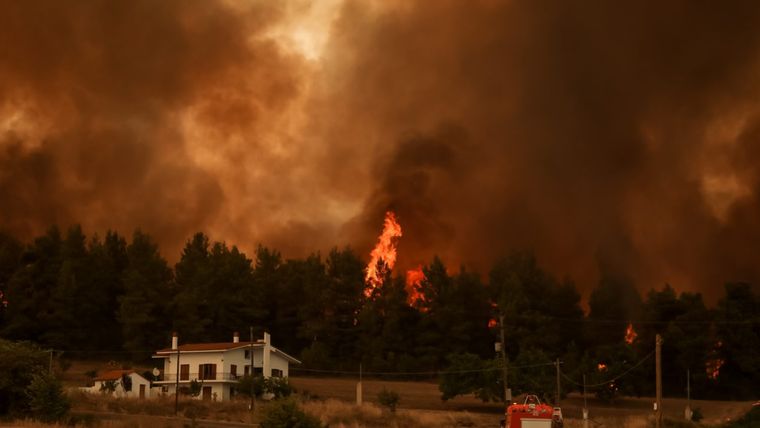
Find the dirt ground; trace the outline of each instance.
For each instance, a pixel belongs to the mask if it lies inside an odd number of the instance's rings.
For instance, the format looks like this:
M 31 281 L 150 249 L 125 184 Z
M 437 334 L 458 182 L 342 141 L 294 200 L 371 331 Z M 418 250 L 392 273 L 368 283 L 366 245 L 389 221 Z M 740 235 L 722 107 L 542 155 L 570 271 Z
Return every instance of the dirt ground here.
M 363 398 L 365 402 L 377 404 L 377 394 L 384 389 L 395 391 L 400 395 L 399 415 L 412 417 L 421 421 L 429 420 L 432 426 L 452 426 L 497 427 L 504 407 L 499 403 L 484 403 L 473 397 L 459 397 L 445 402 L 441 401 L 437 383 L 433 381 L 399 381 L 363 379 Z M 644 427 L 652 414 L 653 398 L 621 398 L 613 404 L 605 403 L 590 395 L 587 399 L 592 426 L 631 428 Z M 336 399 L 348 405 L 355 402 L 357 378 L 344 378 L 291 377 L 290 381 L 300 394 L 320 399 Z M 710 401 L 692 400 L 691 408 L 699 408 L 704 416 L 704 423 L 715 424 L 738 418 L 751 408 L 752 402 Z M 121 364 L 117 362 L 108 363 L 87 361 L 74 361 L 63 374 L 64 383 L 69 387 L 84 386 L 90 379 L 85 373 L 90 370 L 102 371 L 112 367 L 121 368 Z M 579 427 L 584 398 L 579 394 L 572 394 L 560 403 L 569 428 Z M 681 419 L 687 400 L 666 398 L 663 403 L 664 416 Z M 131 367 L 140 373 L 152 367 Z
M 473 415 L 492 417 L 497 420 L 503 409 L 502 404 L 484 403 L 473 397 L 458 397 L 447 402 L 441 401 L 437 383 L 431 382 L 412 382 L 373 380 L 363 379 L 363 401 L 377 403 L 377 395 L 384 388 L 397 392 L 401 396 L 399 409 L 416 409 L 432 411 L 467 412 Z M 599 400 L 590 395 L 587 399 L 590 418 L 595 419 L 638 417 L 646 419 L 652 414 L 654 398 L 622 398 L 611 404 Z M 317 378 L 293 377 L 290 382 L 300 392 L 315 395 L 321 398 L 333 398 L 354 402 L 356 394 L 356 379 Z M 699 408 L 703 413 L 705 423 L 714 424 L 737 418 L 751 409 L 752 402 L 691 400 L 692 409 Z M 573 393 L 560 403 L 565 417 L 572 419 L 582 418 L 583 399 L 582 395 Z M 663 403 L 663 416 L 676 419 L 682 417 L 687 400 L 678 398 L 664 398 Z

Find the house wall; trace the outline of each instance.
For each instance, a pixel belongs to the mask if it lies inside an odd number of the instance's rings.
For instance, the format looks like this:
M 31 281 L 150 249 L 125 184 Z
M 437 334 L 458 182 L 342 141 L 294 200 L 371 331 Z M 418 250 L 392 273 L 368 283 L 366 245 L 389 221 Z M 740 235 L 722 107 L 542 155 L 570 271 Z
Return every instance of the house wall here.
M 246 352 L 251 348 L 244 345 L 240 348 L 223 351 L 205 351 L 181 352 L 179 356 L 179 366 L 189 364 L 188 379 L 180 379 L 180 388 L 186 387 L 191 380 L 198 380 L 200 376 L 199 369 L 200 364 L 216 364 L 216 379 L 204 381 L 202 387 L 212 387 L 212 399 L 219 401 L 225 401 L 231 399 L 231 389 L 236 386 L 236 379 L 231 376 L 231 365 L 236 365 L 236 377 L 242 377 L 250 363 L 250 358 L 246 358 Z M 267 377 L 272 376 L 272 369 L 279 369 L 284 377 L 288 377 L 288 360 L 276 353 L 270 344 L 268 333 L 264 341 L 253 345 L 253 368 L 260 368 L 263 375 Z M 161 385 L 166 389 L 165 393 L 170 395 L 175 393 L 175 382 L 178 371 L 177 366 L 177 353 L 165 354 L 162 380 Z M 202 391 L 198 398 L 203 399 Z
M 198 372 L 200 364 L 216 364 L 217 379 L 227 379 L 230 373 L 232 364 L 237 365 L 237 375 L 242 376 L 245 372 L 245 367 L 250 364 L 249 360 L 245 358 L 245 351 L 248 349 L 236 349 L 224 352 L 219 351 L 207 352 L 202 352 L 182 353 L 179 357 L 180 365 L 189 364 L 189 380 L 198 379 L 200 374 Z M 174 379 L 177 373 L 177 355 L 172 353 L 169 357 L 164 359 L 164 379 Z M 263 349 L 254 347 L 254 367 L 263 367 Z
M 278 369 L 282 371 L 284 377 L 289 377 L 289 365 L 288 361 L 277 353 L 272 353 L 270 359 L 271 365 L 271 369 Z

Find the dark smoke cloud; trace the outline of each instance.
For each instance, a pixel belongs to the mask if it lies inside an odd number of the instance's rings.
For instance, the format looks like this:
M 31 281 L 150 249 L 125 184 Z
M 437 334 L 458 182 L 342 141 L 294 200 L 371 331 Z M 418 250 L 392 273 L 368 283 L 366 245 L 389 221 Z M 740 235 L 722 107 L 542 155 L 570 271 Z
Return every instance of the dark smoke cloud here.
M 357 222 L 375 230 L 385 207 L 398 207 L 400 221 L 410 236 L 435 237 L 428 249 L 405 235 L 400 246 L 412 246 L 411 254 L 401 253 L 401 264 L 411 265 L 432 252 L 442 253 L 453 263 L 463 262 L 485 270 L 492 259 L 513 249 L 532 248 L 542 262 L 558 275 L 570 274 L 588 289 L 601 274 L 630 274 L 643 290 L 670 282 L 680 289 L 700 290 L 714 298 L 726 280 L 760 280 L 758 237 L 757 112 L 760 8 L 752 1 L 718 5 L 707 2 L 466 2 L 412 3 L 377 14 L 355 2 L 346 6 L 336 28 L 337 50 L 350 60 L 335 101 L 358 113 L 343 133 L 377 135 L 373 154 L 387 154 L 390 161 L 376 166 L 377 186 Z M 397 136 L 418 131 L 440 148 L 429 147 L 444 157 L 449 156 L 448 138 L 434 130 L 438 123 L 453 123 L 467 135 L 471 168 L 450 160 L 436 166 L 423 157 L 412 167 L 398 160 L 406 158 L 409 142 Z M 431 174 L 449 176 L 448 180 L 433 179 Z
M 0 22 L 0 94 L 0 169 L 0 198 L 3 207 L 0 217 L 1 224 L 25 239 L 55 223 L 63 225 L 80 222 L 91 229 L 115 228 L 127 233 L 139 226 L 157 235 L 167 250 L 174 253 L 194 230 L 208 230 L 221 215 L 233 194 L 225 194 L 226 171 L 240 172 L 246 165 L 234 164 L 240 150 L 256 150 L 262 122 L 279 114 L 298 90 L 298 62 L 284 55 L 272 41 L 261 36 L 280 18 L 274 5 L 260 4 L 246 10 L 234 10 L 220 2 L 194 1 L 85 1 L 73 3 L 35 0 L 30 2 L 4 2 Z M 218 158 L 224 169 L 202 162 L 212 154 Z M 236 146 L 229 135 L 245 134 L 248 138 Z M 215 137 L 198 143 L 193 133 Z
M 26 239 L 51 224 L 81 223 L 90 231 L 144 229 L 156 236 L 171 259 L 191 233 L 199 229 L 251 251 L 259 241 L 293 256 L 348 243 L 368 253 L 388 208 L 396 211 L 405 232 L 399 247 L 401 268 L 412 267 L 439 253 L 453 269 L 461 263 L 484 272 L 494 259 L 515 249 L 531 249 L 552 273 L 574 277 L 587 292 L 602 273 L 630 275 L 643 290 L 669 282 L 679 289 L 701 290 L 714 299 L 725 280 L 760 281 L 760 175 L 760 104 L 760 11 L 755 2 L 567 2 L 529 1 L 344 2 L 338 6 L 325 48 L 315 61 L 290 48 L 284 34 L 321 4 L 300 0 L 285 2 L 91 2 L 4 2 L 0 32 L 0 226 Z

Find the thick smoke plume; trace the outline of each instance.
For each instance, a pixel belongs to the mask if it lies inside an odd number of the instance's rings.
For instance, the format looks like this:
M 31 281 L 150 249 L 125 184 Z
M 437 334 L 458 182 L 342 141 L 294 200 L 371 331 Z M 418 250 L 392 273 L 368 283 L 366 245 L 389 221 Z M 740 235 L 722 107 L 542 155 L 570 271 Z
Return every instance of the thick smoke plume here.
M 399 245 L 399 267 L 409 269 L 439 253 L 454 269 L 459 263 L 484 271 L 494 259 L 515 249 L 533 249 L 541 263 L 559 276 L 570 275 L 587 290 L 601 274 L 629 274 L 643 290 L 669 282 L 680 289 L 700 290 L 714 297 L 724 280 L 760 281 L 760 144 L 760 10 L 755 2 L 512 2 L 490 1 L 380 2 L 295 0 L 288 2 L 135 1 L 113 2 L 91 0 L 73 3 L 52 1 L 4 2 L 0 23 L 0 227 L 26 239 L 53 224 L 81 223 L 90 231 L 143 229 L 156 236 L 171 259 L 191 233 L 199 229 L 251 251 L 259 241 L 293 256 L 348 243 L 368 253 L 387 210 L 395 210 L 405 233 Z

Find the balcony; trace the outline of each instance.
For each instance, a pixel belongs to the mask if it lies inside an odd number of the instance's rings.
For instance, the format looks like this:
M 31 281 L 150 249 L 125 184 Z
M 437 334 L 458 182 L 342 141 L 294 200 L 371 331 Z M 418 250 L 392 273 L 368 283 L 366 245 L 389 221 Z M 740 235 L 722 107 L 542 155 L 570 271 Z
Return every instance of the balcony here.
M 179 383 L 188 382 L 192 380 L 207 382 L 213 381 L 217 382 L 226 381 L 236 381 L 243 376 L 239 374 L 225 373 L 215 373 L 211 374 L 205 373 L 180 373 Z M 154 382 L 156 383 L 175 383 L 178 375 L 176 373 L 166 373 L 162 375 L 160 380 Z

